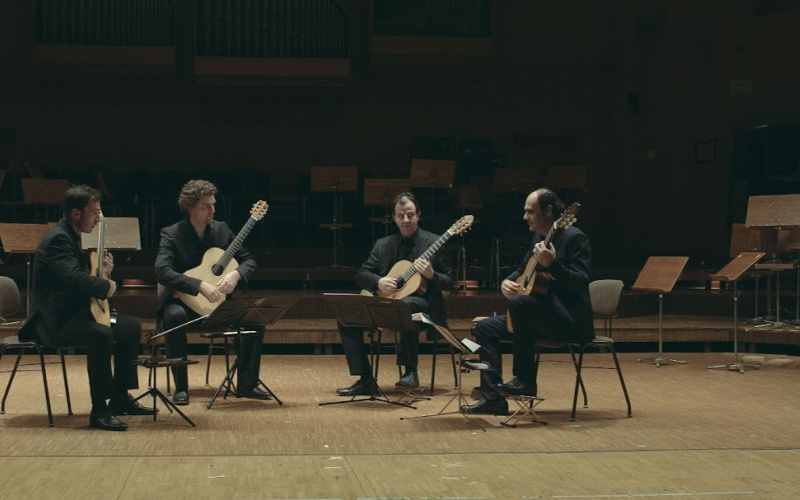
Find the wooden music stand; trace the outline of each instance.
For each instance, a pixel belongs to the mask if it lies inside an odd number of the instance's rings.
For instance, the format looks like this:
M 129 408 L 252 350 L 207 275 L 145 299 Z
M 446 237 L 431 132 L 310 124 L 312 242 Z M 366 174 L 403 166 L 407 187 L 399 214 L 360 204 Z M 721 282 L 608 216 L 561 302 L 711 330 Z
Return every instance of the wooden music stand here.
M 51 227 L 49 224 L 26 224 L 0 223 L 0 238 L 5 252 L 15 254 L 13 253 L 26 254 L 26 316 L 30 311 L 31 281 L 31 255 L 34 254 L 39 243 L 43 237 Z
M 735 370 L 744 373 L 745 368 L 752 368 L 757 369 L 758 365 L 746 365 L 739 362 L 738 349 L 738 297 L 737 282 L 742 275 L 766 254 L 763 252 L 743 252 L 738 255 L 722 269 L 714 274 L 710 275 L 710 279 L 732 282 L 733 286 L 734 322 L 733 349 L 733 354 L 734 358 L 733 363 L 709 366 L 709 369 L 718 369 Z
M 105 248 L 109 250 L 124 250 L 137 251 L 141 250 L 139 223 L 139 218 L 111 217 L 105 217 Z M 81 245 L 84 250 L 89 250 L 97 248 L 99 224 L 91 233 L 81 233 Z
M 479 192 L 477 186 L 471 184 L 469 185 L 456 186 L 449 190 L 448 194 L 454 207 L 458 208 L 463 215 L 472 210 L 479 210 L 484 208 L 483 202 Z M 465 243 L 466 237 L 466 230 L 460 234 L 460 246 L 457 261 L 458 262 L 455 274 L 456 278 L 459 276 L 459 267 L 461 272 L 462 280 L 461 288 L 466 294 L 467 286 L 467 278 L 466 274 L 467 264 L 466 247 Z
M 412 187 L 426 187 L 431 189 L 431 214 L 434 214 L 434 188 L 451 188 L 454 181 L 456 161 L 446 160 L 412 159 L 410 179 Z
M 350 166 L 335 167 L 331 166 L 313 166 L 311 170 L 311 192 L 332 192 L 332 223 L 320 223 L 319 228 L 326 228 L 332 231 L 333 260 L 332 267 L 339 267 L 337 261 L 337 250 L 341 241 L 339 230 L 345 228 L 351 228 L 353 224 L 341 222 L 340 203 L 337 195 L 342 192 L 357 192 L 358 167 Z
M 790 270 L 794 268 L 794 264 L 780 262 L 779 257 L 781 253 L 780 242 L 780 229 L 789 229 L 800 226 L 800 194 L 751 196 L 748 201 L 748 207 L 745 225 L 749 228 L 773 228 L 775 232 L 777 242 L 775 252 L 771 261 L 754 265 L 755 269 L 773 272 L 776 276 L 776 314 L 774 322 L 768 321 L 759 327 L 771 325 L 772 328 L 779 328 L 785 326 L 780 317 L 780 272 L 784 270 Z
M 498 193 L 513 193 L 515 204 L 517 201 L 517 195 L 521 193 L 526 195 L 534 190 L 539 184 L 540 179 L 538 170 L 534 168 L 517 168 L 499 168 L 495 171 L 495 175 L 492 187 L 492 191 Z
M 688 261 L 688 257 L 654 257 L 649 257 L 632 288 L 633 290 L 652 291 L 659 293 L 659 328 L 658 335 L 659 339 L 658 356 L 650 359 L 656 367 L 672 362 L 677 363 L 687 363 L 683 361 L 663 357 L 663 297 L 665 293 L 670 292 L 673 288 Z M 646 361 L 639 358 L 639 362 Z
M 45 214 L 46 219 L 50 219 L 50 207 L 60 207 L 63 201 L 64 192 L 69 188 L 69 181 L 62 179 L 22 178 L 21 182 L 23 194 L 24 204 L 39 206 L 44 206 Z M 52 218 L 58 218 L 55 214 Z
M 380 223 L 384 225 L 384 235 L 388 237 L 388 228 L 392 221 L 392 217 L 394 208 L 391 204 L 395 197 L 401 193 L 410 191 L 411 182 L 410 179 L 365 179 L 364 184 L 364 195 L 363 204 L 366 206 L 381 207 L 385 207 L 385 213 L 384 217 L 374 217 L 370 218 L 370 223 Z M 375 237 L 374 224 L 372 238 L 374 243 Z
M 544 177 L 543 185 L 554 190 L 562 189 L 564 190 L 571 189 L 584 190 L 586 185 L 587 169 L 587 165 L 572 165 L 570 166 L 561 166 L 548 168 Z

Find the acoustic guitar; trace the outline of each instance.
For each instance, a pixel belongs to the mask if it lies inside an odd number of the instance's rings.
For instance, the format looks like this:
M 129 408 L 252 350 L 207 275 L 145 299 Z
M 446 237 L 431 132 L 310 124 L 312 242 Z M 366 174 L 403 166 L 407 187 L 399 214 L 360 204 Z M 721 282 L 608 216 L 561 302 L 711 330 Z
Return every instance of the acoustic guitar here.
M 101 211 L 98 229 L 98 239 L 97 250 L 90 253 L 91 275 L 108 280 L 108 275 L 105 268 L 104 257 L 105 255 L 104 242 L 105 219 Z M 90 305 L 91 312 L 96 322 L 103 325 L 108 326 L 116 322 L 115 314 L 112 313 L 108 299 L 104 299 L 90 298 Z
M 551 278 L 549 274 L 536 270 L 539 264 L 538 257 L 534 255 L 529 259 L 524 271 L 515 281 L 519 286 L 519 294 L 528 295 L 546 295 L 548 291 Z M 553 224 L 546 237 L 542 240 L 545 246 L 549 246 L 552 239 L 559 229 L 565 229 L 574 224 L 577 220 L 577 214 L 580 209 L 580 203 L 572 203 Z M 506 313 L 508 331 L 513 333 L 513 329 L 511 321 L 510 314 Z
M 388 293 L 378 290 L 377 295 L 383 298 L 401 299 L 414 293 L 421 295 L 427 290 L 427 280 L 418 273 L 414 267 L 412 262 L 405 260 L 400 260 L 394 264 L 387 275 L 396 279 L 397 287 L 394 292 Z M 420 257 L 429 260 L 452 236 L 463 233 L 470 228 L 474 221 L 474 217 L 470 214 L 461 218 L 454 224 L 432 244 Z
M 200 265 L 185 272 L 184 275 L 210 283 L 215 284 L 226 274 L 238 268 L 238 263 L 233 256 L 241 249 L 244 241 L 256 223 L 262 219 L 269 207 L 265 201 L 261 200 L 254 204 L 250 212 L 250 217 L 226 250 L 216 247 L 209 248 L 204 254 Z M 215 310 L 225 299 L 224 297 L 219 301 L 212 303 L 199 293 L 195 296 L 180 292 L 175 292 L 176 297 L 180 299 L 184 304 L 201 316 L 209 314 Z

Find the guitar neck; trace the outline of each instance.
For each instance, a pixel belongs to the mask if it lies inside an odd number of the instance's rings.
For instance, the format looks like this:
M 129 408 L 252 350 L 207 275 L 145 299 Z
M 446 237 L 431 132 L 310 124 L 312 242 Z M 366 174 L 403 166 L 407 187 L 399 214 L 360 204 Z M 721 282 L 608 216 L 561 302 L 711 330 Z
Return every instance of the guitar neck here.
M 420 257 L 421 258 L 428 260 L 452 237 L 452 232 L 448 230 L 443 234 L 431 245 L 426 250 Z M 400 276 L 406 281 L 414 275 L 417 271 L 412 265 Z
M 101 215 L 98 228 L 97 260 L 97 267 L 96 276 L 103 278 L 105 277 L 104 266 L 104 238 L 105 218 Z
M 242 247 L 244 241 L 254 226 L 257 220 L 252 217 L 250 217 L 243 227 L 222 255 L 215 265 L 224 268 L 231 262 L 235 255 Z

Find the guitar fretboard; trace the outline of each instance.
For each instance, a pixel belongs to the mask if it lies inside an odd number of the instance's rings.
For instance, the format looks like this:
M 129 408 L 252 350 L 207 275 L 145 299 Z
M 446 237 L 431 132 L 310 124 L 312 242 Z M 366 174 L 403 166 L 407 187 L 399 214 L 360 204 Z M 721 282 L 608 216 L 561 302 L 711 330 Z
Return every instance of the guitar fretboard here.
M 420 257 L 429 260 L 452 236 L 451 230 L 448 230 L 438 238 Z M 418 271 L 411 265 L 401 276 L 402 280 L 406 282 Z
M 213 267 L 215 269 L 225 269 L 234 257 L 237 252 L 242 248 L 244 240 L 245 240 L 251 230 L 258 220 L 252 217 L 250 217 L 243 227 Z

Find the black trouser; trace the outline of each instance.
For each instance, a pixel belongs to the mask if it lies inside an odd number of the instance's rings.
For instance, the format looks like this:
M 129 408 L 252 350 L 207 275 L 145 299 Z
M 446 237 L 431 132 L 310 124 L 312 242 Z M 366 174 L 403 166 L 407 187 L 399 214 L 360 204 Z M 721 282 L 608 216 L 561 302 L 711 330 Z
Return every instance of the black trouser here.
M 236 352 L 240 363 L 237 372 L 238 386 L 239 390 L 247 390 L 257 387 L 259 380 L 261 351 L 263 343 L 264 333 L 263 325 L 247 329 L 257 330 L 255 334 L 242 336 L 240 352 Z M 196 313 L 181 303 L 173 302 L 165 305 L 161 314 L 163 331 L 178 326 L 198 317 Z M 167 334 L 165 341 L 167 358 L 180 358 L 187 359 L 188 354 L 187 333 L 188 327 L 184 327 Z M 183 391 L 188 391 L 188 366 L 173 366 L 172 370 L 176 392 Z
M 477 342 L 481 346 L 480 359 L 490 364 L 491 369 L 481 371 L 481 395 L 487 399 L 502 399 L 496 387 L 503 382 L 500 341 L 513 341 L 513 362 L 512 375 L 535 387 L 538 373 L 538 366 L 535 362 L 536 344 L 539 339 L 548 339 L 569 342 L 580 342 L 581 336 L 575 327 L 564 320 L 557 319 L 554 311 L 554 307 L 547 296 L 516 295 L 510 299 L 508 308 L 514 330 L 513 334 L 507 331 L 506 315 L 491 317 L 480 322 L 472 328 Z
M 137 358 L 141 336 L 141 324 L 139 318 L 119 314 L 116 324 L 109 327 L 97 323 L 85 315 L 79 315 L 68 322 L 57 334 L 60 344 L 68 346 L 87 346 L 87 367 L 92 405 L 104 409 L 106 400 L 127 397 L 127 390 L 138 388 L 137 366 L 133 362 Z M 114 353 L 114 371 L 112 376 L 111 359 Z
M 342 341 L 343 348 L 351 375 L 366 377 L 372 377 L 371 369 L 368 357 L 369 349 L 363 338 L 364 329 L 356 327 L 347 327 L 337 324 Z M 419 330 L 401 332 L 400 336 L 396 364 L 405 366 L 408 371 L 416 371 L 418 366 L 419 346 Z M 409 296 L 402 299 L 405 303 L 409 304 L 412 313 L 420 312 L 429 313 L 429 305 L 427 300 L 418 296 Z

